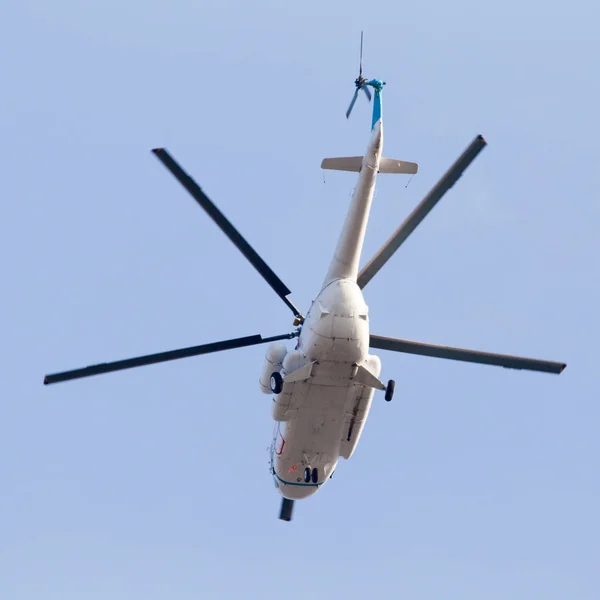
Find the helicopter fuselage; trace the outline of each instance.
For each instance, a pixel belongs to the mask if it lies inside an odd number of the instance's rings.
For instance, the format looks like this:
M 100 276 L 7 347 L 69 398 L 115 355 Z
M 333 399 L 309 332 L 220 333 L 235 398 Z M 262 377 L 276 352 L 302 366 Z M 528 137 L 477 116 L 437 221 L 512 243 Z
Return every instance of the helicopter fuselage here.
M 365 369 L 376 380 L 382 367 L 379 358 L 369 354 L 369 328 L 368 307 L 356 280 L 361 252 L 380 162 L 383 138 L 382 121 L 378 120 L 373 126 L 371 138 L 363 160 L 355 190 L 334 256 L 320 292 L 312 304 L 302 325 L 295 349 L 289 352 L 283 349 L 280 358 L 283 387 L 273 398 L 273 416 L 276 422 L 270 453 L 270 469 L 280 493 L 287 499 L 300 499 L 312 495 L 330 478 L 340 458 L 351 458 L 367 418 L 375 389 L 362 383 L 363 379 L 357 376 L 359 369 Z
M 288 499 L 304 498 L 313 494 L 330 478 L 341 457 L 348 459 L 353 453 L 367 419 L 375 390 L 356 381 L 357 366 L 361 366 L 369 371 L 374 377 L 378 377 L 381 367 L 379 357 L 369 354 L 369 335 L 368 310 L 360 289 L 354 280 L 342 279 L 331 282 L 319 295 L 311 307 L 295 349 L 285 355 L 283 362 L 283 390 L 273 398 L 273 416 L 277 420 L 270 450 L 271 455 L 270 468 L 281 494 Z M 286 383 L 286 377 L 310 367 L 310 374 L 306 371 L 307 378 Z M 292 368 L 289 374 L 284 367 Z

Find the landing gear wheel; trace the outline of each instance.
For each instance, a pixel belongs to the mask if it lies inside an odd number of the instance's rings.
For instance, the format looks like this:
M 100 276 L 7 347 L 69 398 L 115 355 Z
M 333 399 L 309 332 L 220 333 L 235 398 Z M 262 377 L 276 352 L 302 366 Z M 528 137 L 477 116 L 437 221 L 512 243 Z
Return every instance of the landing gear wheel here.
M 281 374 L 278 372 L 272 372 L 270 379 L 270 385 L 271 391 L 275 394 L 280 394 L 282 390 L 283 386 L 283 380 Z
M 389 380 L 387 386 L 385 393 L 385 400 L 388 401 L 388 402 L 392 400 L 394 394 L 395 388 L 395 381 L 393 380 Z
M 312 482 L 313 484 L 317 484 L 318 482 L 318 470 L 315 466 L 312 471 Z
M 305 483 L 310 483 L 311 479 L 311 469 L 310 467 L 306 467 L 304 473 L 304 479 Z

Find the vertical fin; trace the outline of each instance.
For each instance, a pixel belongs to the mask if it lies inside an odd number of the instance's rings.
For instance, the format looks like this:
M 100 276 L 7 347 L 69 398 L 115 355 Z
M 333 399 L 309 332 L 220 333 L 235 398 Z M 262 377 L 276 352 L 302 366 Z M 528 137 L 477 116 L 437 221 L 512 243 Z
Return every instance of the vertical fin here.
M 378 79 L 373 79 L 367 82 L 367 84 L 374 88 L 375 94 L 373 108 L 372 127 L 372 131 L 377 122 L 382 118 L 382 92 L 385 82 Z
M 382 109 L 381 102 L 381 95 L 378 89 L 375 92 L 373 111 L 372 124 L 372 131 L 377 121 L 381 119 L 381 112 L 382 114 L 381 107 Z

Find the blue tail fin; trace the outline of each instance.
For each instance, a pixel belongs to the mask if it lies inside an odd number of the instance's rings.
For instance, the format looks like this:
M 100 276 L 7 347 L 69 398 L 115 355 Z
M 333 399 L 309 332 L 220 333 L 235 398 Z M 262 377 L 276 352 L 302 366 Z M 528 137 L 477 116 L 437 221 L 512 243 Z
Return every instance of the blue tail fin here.
M 365 83 L 375 89 L 375 95 L 373 109 L 372 126 L 372 130 L 375 125 L 382 117 L 382 94 L 383 86 L 387 83 L 378 79 L 372 79 Z

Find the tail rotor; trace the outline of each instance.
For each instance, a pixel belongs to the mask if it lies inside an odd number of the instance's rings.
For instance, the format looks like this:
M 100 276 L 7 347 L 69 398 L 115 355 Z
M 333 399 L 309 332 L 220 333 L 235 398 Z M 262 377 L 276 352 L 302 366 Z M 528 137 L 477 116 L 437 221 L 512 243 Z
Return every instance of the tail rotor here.
M 363 33 L 361 30 L 360 62 L 359 65 L 359 75 L 355 81 L 356 89 L 354 95 L 347 111 L 346 112 L 346 118 L 349 118 L 351 112 L 357 99 L 360 90 L 363 90 L 369 102 L 371 101 L 372 97 L 371 93 L 367 85 L 368 80 L 363 77 Z

